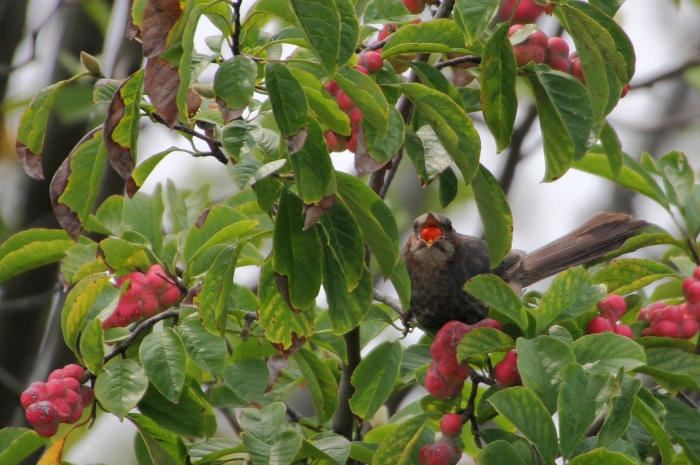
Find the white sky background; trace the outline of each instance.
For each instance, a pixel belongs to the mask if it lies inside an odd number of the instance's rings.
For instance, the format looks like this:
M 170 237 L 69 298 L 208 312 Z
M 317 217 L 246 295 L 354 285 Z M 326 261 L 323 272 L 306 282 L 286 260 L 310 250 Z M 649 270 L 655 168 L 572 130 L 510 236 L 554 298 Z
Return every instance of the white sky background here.
M 535 130 L 523 148 L 535 150 L 518 168 L 510 200 L 515 222 L 514 248 L 532 250 L 569 231 L 596 212 L 607 207 L 613 185 L 608 181 L 572 170 L 555 183 L 539 183 L 544 173 L 544 159 L 539 138 Z M 700 40 L 700 9 L 690 0 L 682 0 L 677 7 L 670 1 L 648 0 L 628 0 L 621 9 L 617 18 L 633 42 L 637 55 L 637 71 L 632 83 L 656 76 L 684 62 L 698 51 Z M 104 415 L 79 444 L 72 448 L 65 459 L 77 464 L 92 463 L 96 460 L 105 460 L 112 465 L 133 464 L 132 447 L 134 428 L 127 422 L 121 424 L 112 415 Z M 668 86 L 662 83 L 648 89 L 632 92 L 622 100 L 609 119 L 622 139 L 622 149 L 638 159 L 643 133 L 661 122 L 648 118 L 657 114 L 660 103 L 668 96 Z M 152 189 L 155 183 L 170 177 L 180 187 L 194 187 L 203 182 L 211 182 L 216 187 L 211 191 L 215 198 L 224 197 L 231 185 L 230 178 L 219 162 L 212 159 L 194 159 L 187 154 L 177 153 L 169 156 L 153 174 L 143 189 Z M 28 66 L 13 75 L 11 85 L 16 95 L 29 96 L 49 83 L 35 79 L 48 74 L 37 72 L 41 66 L 41 57 L 56 53 L 52 48 L 51 34 L 47 33 L 45 43 L 36 48 L 40 54 L 36 65 Z M 698 127 L 692 126 L 663 145 L 666 152 L 676 148 L 685 152 L 696 171 L 700 168 L 699 137 Z M 141 137 L 139 148 L 140 160 L 173 145 L 183 145 L 184 140 L 160 128 L 148 137 Z M 460 205 L 446 209 L 457 230 L 464 233 L 481 234 L 481 229 L 475 207 Z M 478 125 L 482 138 L 482 162 L 497 175 L 506 156 L 496 155 L 493 140 L 482 125 Z M 674 234 L 675 230 L 665 213 L 648 201 L 635 202 L 635 215 L 668 228 Z M 52 11 L 56 0 L 33 0 L 31 4 L 31 22 L 37 25 L 44 20 L 43 12 Z M 352 172 L 352 154 L 333 154 L 333 160 L 339 170 Z M 0 192 L 6 192 L 15 177 L 2 168 L 0 172 Z M 215 29 L 200 27 L 198 50 L 207 50 L 202 41 L 204 37 L 216 33 Z M 545 30 L 550 30 L 552 18 L 543 18 L 540 23 Z M 0 205 L 7 212 L 8 195 Z M 245 0 L 244 7 L 253 3 Z M 695 113 L 700 114 L 700 105 Z

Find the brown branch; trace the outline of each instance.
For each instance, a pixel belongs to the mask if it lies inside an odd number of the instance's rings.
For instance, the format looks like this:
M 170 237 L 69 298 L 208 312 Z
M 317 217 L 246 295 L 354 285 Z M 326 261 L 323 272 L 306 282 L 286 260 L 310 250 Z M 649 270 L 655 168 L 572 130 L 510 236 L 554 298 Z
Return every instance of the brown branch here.
M 178 123 L 171 127 L 176 130 L 190 135 L 207 143 L 211 151 L 206 153 L 200 153 L 199 156 L 212 156 L 224 165 L 229 162 L 228 157 L 221 151 L 222 143 L 218 139 L 202 134 L 183 124 Z M 150 115 L 153 121 L 166 126 L 169 126 L 168 122 L 159 114 L 153 111 Z
M 678 76 L 689 69 L 700 65 L 700 57 L 696 56 L 683 63 L 680 64 L 673 68 L 654 77 L 636 82 L 630 83 L 630 88 L 631 90 L 640 88 L 651 87 L 658 82 Z
M 507 195 L 514 179 L 516 167 L 523 157 L 522 146 L 525 138 L 537 118 L 537 113 L 535 105 L 530 105 L 523 120 L 513 133 L 507 159 L 505 165 L 501 174 L 499 183 L 504 193 Z
M 457 66 L 457 65 L 465 63 L 481 64 L 482 58 L 478 56 L 466 55 L 468 56 L 459 57 L 437 63 L 433 66 L 437 69 L 441 69 L 445 67 Z
M 180 311 L 179 309 L 175 310 L 169 310 L 156 315 L 144 321 L 136 327 L 128 338 L 115 349 L 104 357 L 103 365 L 105 364 L 110 360 L 120 354 L 124 354 L 129 347 L 138 337 L 142 332 L 156 323 L 169 318 L 176 317 L 179 315 Z
M 232 52 L 234 56 L 240 54 L 240 35 L 241 23 L 240 19 L 241 11 L 241 5 L 243 0 L 237 0 L 233 2 L 234 16 L 235 14 L 234 25 L 234 30 L 232 40 Z

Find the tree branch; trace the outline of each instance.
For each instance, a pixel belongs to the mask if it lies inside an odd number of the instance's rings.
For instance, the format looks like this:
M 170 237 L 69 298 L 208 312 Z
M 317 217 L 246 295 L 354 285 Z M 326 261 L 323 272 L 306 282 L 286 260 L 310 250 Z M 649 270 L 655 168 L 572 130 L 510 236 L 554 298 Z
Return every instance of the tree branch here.
M 129 337 L 114 350 L 104 357 L 104 365 L 110 360 L 120 354 L 124 354 L 129 347 L 138 337 L 143 331 L 160 321 L 173 317 L 177 317 L 180 312 L 179 308 L 176 310 L 169 310 L 158 314 L 144 321 L 135 328 Z
M 526 136 L 537 118 L 537 114 L 536 107 L 531 104 L 528 108 L 524 119 L 514 131 L 511 140 L 511 145 L 508 152 L 508 157 L 500 177 L 499 183 L 504 193 L 507 195 L 512 185 L 514 178 L 516 168 L 523 156 L 522 151 L 522 145 Z
M 689 69 L 700 65 L 700 57 L 696 56 L 677 66 L 654 77 L 638 82 L 631 83 L 630 89 L 636 89 L 650 87 L 659 82 L 679 75 Z
M 241 5 L 243 0 L 236 0 L 233 2 L 234 16 L 234 30 L 232 38 L 232 52 L 234 56 L 239 55 L 240 53 L 240 35 L 241 23 L 240 19 L 241 9 Z
M 206 142 L 212 152 L 208 153 L 203 153 L 199 156 L 212 156 L 225 165 L 230 161 L 228 159 L 221 150 L 222 144 L 218 139 L 202 134 L 187 126 L 180 123 L 178 123 L 171 127 L 176 130 L 190 135 Z M 150 115 L 153 121 L 168 126 L 168 122 L 160 115 L 156 112 L 150 113 Z

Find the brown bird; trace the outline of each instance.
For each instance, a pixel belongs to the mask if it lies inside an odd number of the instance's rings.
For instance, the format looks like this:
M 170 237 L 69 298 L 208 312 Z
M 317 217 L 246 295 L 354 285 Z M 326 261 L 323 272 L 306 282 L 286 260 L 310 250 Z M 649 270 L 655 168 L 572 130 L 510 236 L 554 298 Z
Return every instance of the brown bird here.
M 490 269 L 487 245 L 484 240 L 455 232 L 450 220 L 442 215 L 430 212 L 417 218 L 414 223 L 414 232 L 402 250 L 402 258 L 406 265 L 412 283 L 410 307 L 403 321 L 413 318 L 419 327 L 433 333 L 449 321 L 458 320 L 468 324 L 473 324 L 487 316 L 488 307 L 463 290 L 464 284 L 476 274 L 494 273 L 519 292 L 523 288 L 569 268 L 595 260 L 619 248 L 632 234 L 649 224 L 625 214 L 599 213 L 572 232 L 530 253 L 512 250 L 495 269 Z

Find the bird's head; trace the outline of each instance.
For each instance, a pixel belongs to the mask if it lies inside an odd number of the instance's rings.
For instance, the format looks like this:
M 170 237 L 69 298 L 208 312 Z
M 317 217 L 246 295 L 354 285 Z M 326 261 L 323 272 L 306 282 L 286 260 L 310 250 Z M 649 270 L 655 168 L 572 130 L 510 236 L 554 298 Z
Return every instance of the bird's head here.
M 414 222 L 414 232 L 407 245 L 412 257 L 424 266 L 429 268 L 434 267 L 441 267 L 451 257 L 454 252 L 454 246 L 452 239 L 454 233 L 451 222 L 448 217 L 435 213 L 429 212 L 418 217 Z

